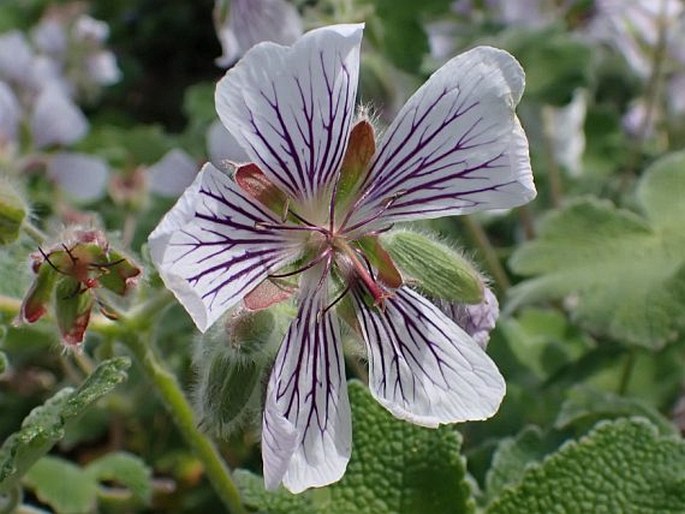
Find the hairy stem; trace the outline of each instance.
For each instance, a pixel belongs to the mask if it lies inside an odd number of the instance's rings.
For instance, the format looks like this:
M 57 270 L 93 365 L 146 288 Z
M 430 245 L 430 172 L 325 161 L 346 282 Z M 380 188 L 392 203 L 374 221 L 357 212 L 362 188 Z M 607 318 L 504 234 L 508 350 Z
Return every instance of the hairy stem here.
M 495 250 L 482 226 L 476 219 L 469 215 L 460 217 L 470 235 L 478 247 L 481 253 L 489 272 L 494 280 L 497 287 L 503 294 L 511 285 L 510 281 L 506 272 L 499 259 Z

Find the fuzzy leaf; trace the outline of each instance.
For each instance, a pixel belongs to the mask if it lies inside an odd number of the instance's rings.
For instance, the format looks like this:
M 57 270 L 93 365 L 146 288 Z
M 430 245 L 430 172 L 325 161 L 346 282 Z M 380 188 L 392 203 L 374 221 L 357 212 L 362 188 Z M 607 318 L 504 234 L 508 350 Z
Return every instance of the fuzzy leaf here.
M 571 389 L 566 400 L 562 405 L 555 423 L 555 428 L 564 429 L 574 425 L 586 425 L 604 419 L 637 416 L 641 416 L 647 418 L 658 428 L 660 433 L 666 435 L 674 435 L 678 433 L 676 427 L 649 404 L 637 398 L 627 398 L 608 392 L 581 385 Z
M 36 408 L 25 418 L 19 431 L 11 435 L 0 448 L 0 492 L 10 489 L 29 469 L 33 464 L 50 450 L 54 444 L 62 438 L 67 424 L 82 414 L 89 405 L 112 390 L 115 386 L 126 379 L 126 371 L 130 365 L 130 359 L 120 357 L 102 362 L 78 389 L 66 388 L 60 391 L 42 405 Z
M 26 484 L 42 502 L 51 506 L 57 514 L 69 514 L 94 512 L 97 498 L 97 482 L 79 467 L 68 461 L 60 458 L 46 456 L 41 459 L 29 470 L 24 478 Z
M 248 507 L 252 507 L 257 509 L 264 514 L 289 514 L 293 513 L 304 514 L 319 514 L 319 510 L 315 508 L 311 498 L 315 491 L 309 491 L 296 495 L 291 493 L 283 488 L 279 488 L 276 492 L 267 492 L 264 487 L 264 482 L 263 478 L 247 470 L 239 469 L 234 472 L 233 477 L 240 489 L 242 494 L 242 500 Z
M 685 511 L 685 444 L 681 438 L 660 436 L 655 426 L 640 417 L 601 423 L 585 437 L 567 444 L 540 464 L 529 467 L 518 485 L 508 489 L 486 509 L 488 514 L 547 514 L 551 512 L 576 513 L 594 512 L 656 514 L 681 513 Z
M 608 202 L 591 199 L 576 201 L 550 214 L 542 224 L 538 239 L 522 246 L 513 254 L 510 264 L 515 272 L 535 278 L 523 282 L 511 290 L 512 306 L 539 300 L 572 296 L 574 313 L 589 330 L 610 336 L 616 340 L 651 348 L 660 348 L 685 328 L 685 234 L 682 230 L 685 208 L 681 199 L 685 196 L 685 151 L 662 158 L 647 170 L 640 182 L 637 195 L 644 217 L 623 209 L 618 209 Z
M 119 452 L 106 455 L 90 463 L 87 467 L 85 471 L 87 475 L 97 482 L 106 481 L 112 481 L 125 486 L 139 499 L 146 503 L 150 502 L 152 491 L 151 477 L 152 473 L 150 469 L 143 460 L 136 456 L 125 452 Z
M 453 427 L 446 426 L 438 429 L 430 429 L 416 426 L 395 418 L 378 404 L 361 383 L 353 381 L 348 384 L 353 418 L 353 453 L 346 472 L 341 481 L 330 487 L 330 503 L 321 511 L 331 514 L 340 514 L 354 512 L 371 512 L 378 514 L 466 513 L 473 512 L 474 506 L 466 480 L 466 463 L 460 454 L 461 436 Z

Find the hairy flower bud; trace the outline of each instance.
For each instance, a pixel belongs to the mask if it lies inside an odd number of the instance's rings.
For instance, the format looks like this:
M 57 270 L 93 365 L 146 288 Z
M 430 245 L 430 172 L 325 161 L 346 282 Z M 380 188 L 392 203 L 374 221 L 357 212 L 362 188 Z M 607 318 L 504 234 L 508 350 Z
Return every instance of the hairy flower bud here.
M 419 287 L 435 298 L 453 302 L 469 304 L 478 304 L 483 301 L 483 281 L 480 275 L 473 265 L 462 255 L 449 247 L 436 241 L 425 235 L 408 231 L 393 231 L 381 237 L 382 243 L 398 267 L 409 281 L 414 280 Z
M 203 427 L 221 437 L 226 438 L 252 415 L 260 411 L 261 385 L 268 354 L 265 349 L 275 325 L 273 315 L 268 309 L 255 312 L 246 311 L 226 316 L 225 320 L 203 337 L 202 344 L 195 360 L 199 378 L 196 398 Z
M 64 277 L 59 280 L 55 288 L 55 314 L 60 333 L 64 342 L 69 345 L 77 345 L 82 342 L 87 328 L 94 300 L 92 292 L 88 289 L 82 289 L 80 282 L 70 277 Z

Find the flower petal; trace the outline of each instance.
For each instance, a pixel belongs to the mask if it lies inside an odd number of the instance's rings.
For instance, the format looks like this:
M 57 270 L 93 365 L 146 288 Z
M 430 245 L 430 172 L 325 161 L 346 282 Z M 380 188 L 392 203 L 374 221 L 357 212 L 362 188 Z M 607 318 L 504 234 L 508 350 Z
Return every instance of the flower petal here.
M 149 184 L 150 191 L 161 196 L 170 197 L 175 197 L 181 194 L 186 188 L 190 186 L 197 174 L 198 164 L 189 154 L 182 150 L 178 149 L 173 149 L 168 152 L 157 162 L 148 168 Z
M 326 485 L 340 479 L 345 471 L 351 452 L 351 417 L 344 368 L 344 361 L 338 323 L 331 310 L 325 311 L 329 300 L 326 285 L 318 286 L 321 265 L 302 276 L 303 287 L 298 314 L 288 330 L 277 357 L 268 386 L 263 422 L 262 447 L 265 483 L 268 489 L 274 489 L 282 482 L 291 492 L 298 493 L 308 488 Z
M 217 87 L 216 94 L 217 111 L 222 122 L 247 152 L 249 156 L 280 189 L 297 199 L 309 199 L 317 197 L 331 185 L 339 169 L 346 147 L 354 110 L 358 78 L 359 53 L 363 24 L 325 27 L 307 33 L 291 48 L 271 43 L 261 43 L 251 49 L 235 67 L 228 71 Z
M 267 210 L 243 195 L 234 182 L 210 164 L 206 164 L 190 186 L 149 237 L 151 257 L 166 285 L 186 309 L 198 327 L 203 332 L 229 308 L 238 302 L 271 272 L 296 257 L 298 244 L 292 237 L 275 228 L 267 228 L 262 225 L 280 223 Z
M 37 99 L 30 123 L 36 147 L 41 148 L 53 144 L 67 145 L 75 142 L 85 136 L 89 127 L 86 117 L 71 99 L 56 85 L 50 84 L 43 89 Z
M 64 190 L 76 200 L 84 202 L 92 202 L 104 196 L 109 175 L 109 167 L 103 159 L 86 154 L 66 152 L 53 154 L 48 163 L 47 170 L 48 175 Z
M 210 126 L 207 132 L 207 152 L 210 160 L 215 167 L 224 170 L 228 168 L 231 163 L 244 163 L 249 161 L 249 157 L 235 139 L 219 120 L 215 120 Z
M 368 307 L 359 293 L 354 294 L 359 325 L 366 343 L 369 359 L 369 387 L 375 398 L 395 416 L 423 426 L 436 427 L 441 424 L 486 419 L 496 412 L 505 393 L 505 383 L 494 363 L 472 338 L 429 301 L 410 289 L 403 287 L 385 301 L 384 311 Z
M 526 137 L 513 111 L 523 92 L 524 82 L 523 70 L 513 57 L 504 51 L 488 47 L 478 47 L 451 60 L 436 72 L 411 98 L 385 133 L 365 181 L 365 189 L 346 227 L 376 220 L 381 216 L 385 222 L 463 214 L 479 210 L 514 207 L 530 201 L 536 194 L 532 179 Z

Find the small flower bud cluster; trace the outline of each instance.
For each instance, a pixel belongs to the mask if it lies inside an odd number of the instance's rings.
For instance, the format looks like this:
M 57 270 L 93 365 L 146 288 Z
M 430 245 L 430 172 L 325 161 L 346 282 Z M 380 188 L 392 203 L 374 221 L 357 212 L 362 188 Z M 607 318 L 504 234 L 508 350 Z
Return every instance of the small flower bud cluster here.
M 103 315 L 111 318 L 115 317 L 107 308 L 96 292 L 100 287 L 123 297 L 135 285 L 142 270 L 132 260 L 110 247 L 102 232 L 90 229 L 72 229 L 62 242 L 49 249 L 41 249 L 32 255 L 32 269 L 36 276 L 22 304 L 17 323 L 33 323 L 45 315 L 52 305 L 63 342 L 69 346 L 76 346 L 83 341 L 93 307 L 97 302 Z

